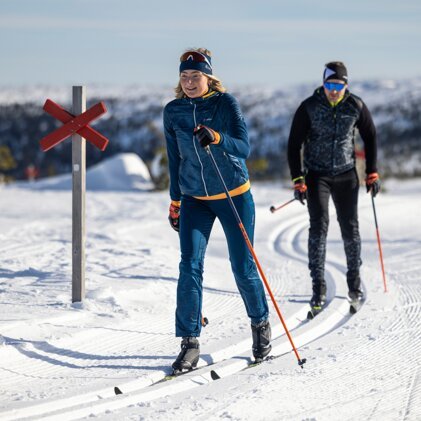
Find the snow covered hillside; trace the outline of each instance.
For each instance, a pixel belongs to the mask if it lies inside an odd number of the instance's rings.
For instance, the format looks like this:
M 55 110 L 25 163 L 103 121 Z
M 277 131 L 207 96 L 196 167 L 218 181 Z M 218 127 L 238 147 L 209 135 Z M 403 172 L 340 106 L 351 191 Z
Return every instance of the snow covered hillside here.
M 349 316 L 343 250 L 335 215 L 331 219 L 327 259 L 328 307 L 312 321 L 306 320 L 311 288 L 307 267 L 306 242 L 308 225 L 306 208 L 295 202 L 273 215 L 268 209 L 291 198 L 291 191 L 279 184 L 252 184 L 257 213 L 255 247 L 301 357 L 308 359 L 303 369 L 299 367 L 272 305 L 273 355 L 281 356 L 253 368 L 246 368 L 251 356 L 251 331 L 243 306 L 231 274 L 222 229 L 217 224 L 211 238 L 205 267 L 204 312 L 210 322 L 200 337 L 202 357 L 199 369 L 174 380 L 162 382 L 179 350 L 179 339 L 174 338 L 174 315 L 179 256 L 178 237 L 166 221 L 169 201 L 167 192 L 149 192 L 141 189 L 123 191 L 117 186 L 103 186 L 100 191 L 89 191 L 87 197 L 87 252 L 86 297 L 83 303 L 71 304 L 71 193 L 67 190 L 41 188 L 37 183 L 0 188 L 0 420 L 191 420 L 419 420 L 421 413 L 421 223 L 419 219 L 421 180 L 402 182 L 390 180 L 376 200 L 389 292 L 384 294 L 370 197 L 362 190 L 360 197 L 360 221 L 363 244 L 363 278 L 367 299 L 359 313 Z M 123 166 L 119 185 L 132 183 L 127 166 Z M 113 169 L 112 161 L 102 167 L 103 175 Z M 215 370 L 221 378 L 212 381 L 210 370 Z M 115 386 L 124 393 L 115 396 Z
M 41 109 L 46 99 L 50 98 L 68 109 L 71 96 L 71 87 L 30 87 L 26 88 L 0 88 L 0 172 L 15 179 L 25 179 L 28 165 L 35 166 L 41 178 L 71 171 L 70 141 L 66 141 L 47 153 L 43 153 L 39 146 L 40 139 L 60 124 Z M 87 86 L 88 107 L 101 100 L 105 101 L 109 112 L 94 123 L 94 127 L 110 139 L 110 143 L 105 152 L 101 153 L 89 144 L 86 149 L 88 167 L 119 152 L 133 152 L 139 155 L 149 166 L 155 157 L 161 153 L 165 146 L 162 124 L 162 111 L 165 104 L 174 98 L 172 87 L 127 87 Z M 352 92 L 362 97 L 372 112 L 377 128 L 379 143 L 379 169 L 383 176 L 421 176 L 421 77 L 410 80 L 384 80 L 365 82 L 352 81 L 350 88 Z M 251 156 L 248 162 L 250 173 L 253 178 L 278 179 L 289 176 L 285 150 L 293 114 L 301 102 L 313 92 L 319 82 L 312 84 L 279 88 L 243 87 L 230 90 L 239 100 L 248 126 L 251 144 Z

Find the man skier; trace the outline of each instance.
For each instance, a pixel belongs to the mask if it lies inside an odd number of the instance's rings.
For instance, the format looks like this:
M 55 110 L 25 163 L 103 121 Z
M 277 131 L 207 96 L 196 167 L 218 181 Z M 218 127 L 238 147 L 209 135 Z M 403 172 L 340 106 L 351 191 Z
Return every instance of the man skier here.
M 323 73 L 323 86 L 316 89 L 312 96 L 303 101 L 297 110 L 293 119 L 288 144 L 288 159 L 292 180 L 294 184 L 294 196 L 303 204 L 307 200 L 310 223 L 308 243 L 308 255 L 313 294 L 310 303 L 314 315 L 323 308 L 326 302 L 326 284 L 324 274 L 326 250 L 326 240 L 329 221 L 328 206 L 330 195 L 332 197 L 341 231 L 347 262 L 347 282 L 351 301 L 359 304 L 364 297 L 361 287 L 360 269 L 361 263 L 361 242 L 358 223 L 358 200 L 359 182 L 355 166 L 354 134 L 357 127 L 364 143 L 366 166 L 366 188 L 374 196 L 380 191 L 380 182 L 376 166 L 377 147 L 376 142 L 376 130 L 369 110 L 361 99 L 348 91 L 348 78 L 346 66 L 341 62 L 328 62 Z M 303 166 L 301 160 L 301 151 L 303 147 Z

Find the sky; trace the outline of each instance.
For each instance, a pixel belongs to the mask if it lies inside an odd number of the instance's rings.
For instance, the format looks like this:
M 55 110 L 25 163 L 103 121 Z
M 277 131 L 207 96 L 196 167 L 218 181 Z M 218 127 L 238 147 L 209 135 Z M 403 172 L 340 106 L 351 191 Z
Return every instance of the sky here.
M 332 60 L 345 61 L 351 80 L 409 78 L 421 75 L 421 56 L 419 52 L 421 41 L 421 2 L 417 0 L 392 1 L 388 0 L 353 1 L 323 0 L 269 0 L 265 1 L 235 0 L 215 0 L 208 2 L 189 0 L 0 0 L 0 47 L 2 68 L 0 86 L 24 86 L 38 84 L 62 85 L 99 84 L 128 85 L 173 85 L 177 82 L 179 57 L 184 50 L 193 47 L 206 47 L 213 52 L 214 73 L 222 79 L 227 86 L 250 84 L 280 86 L 319 81 L 325 63 Z

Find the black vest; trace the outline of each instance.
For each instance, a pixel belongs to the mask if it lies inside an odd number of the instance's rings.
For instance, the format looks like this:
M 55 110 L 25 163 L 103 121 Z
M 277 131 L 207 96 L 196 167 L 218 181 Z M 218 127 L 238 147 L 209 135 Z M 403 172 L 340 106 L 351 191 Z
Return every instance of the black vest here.
M 311 128 L 307 139 L 304 145 L 304 166 L 308 170 L 327 175 L 337 175 L 347 171 L 355 166 L 355 153 L 354 144 L 355 128 L 363 106 L 361 99 L 347 91 L 342 101 L 335 107 L 331 106 L 322 88 L 318 88 L 311 97 L 304 101 L 304 104 L 310 120 Z

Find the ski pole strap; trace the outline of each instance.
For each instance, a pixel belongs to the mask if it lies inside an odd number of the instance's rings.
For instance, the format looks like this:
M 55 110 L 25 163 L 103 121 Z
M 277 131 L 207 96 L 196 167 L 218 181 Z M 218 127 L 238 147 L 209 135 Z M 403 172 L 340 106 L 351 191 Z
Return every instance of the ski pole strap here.
M 304 176 L 301 176 L 297 177 L 293 179 L 292 180 L 293 183 L 296 183 L 298 181 L 303 181 L 305 180 Z

